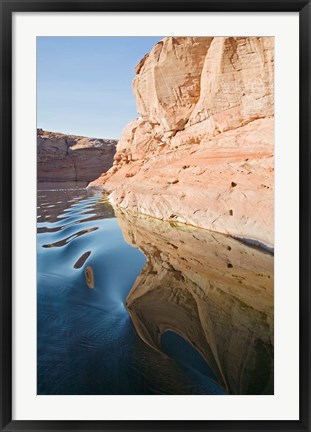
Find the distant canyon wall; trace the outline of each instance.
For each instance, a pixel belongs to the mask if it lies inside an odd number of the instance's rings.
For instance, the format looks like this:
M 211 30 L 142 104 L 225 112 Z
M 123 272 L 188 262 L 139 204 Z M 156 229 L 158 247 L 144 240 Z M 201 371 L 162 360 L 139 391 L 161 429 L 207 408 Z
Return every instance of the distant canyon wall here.
M 252 240 L 273 248 L 274 241 L 274 39 L 270 37 L 167 37 L 157 44 L 137 65 L 133 88 L 140 116 L 126 127 L 118 144 L 113 167 L 91 183 L 90 187 L 102 189 L 110 193 L 111 202 L 120 207 L 161 219 L 181 222 L 237 237 Z
M 116 150 L 117 140 L 91 138 L 44 131 L 38 128 L 37 133 L 37 180 L 40 182 L 51 182 L 80 181 L 88 182 L 93 180 L 100 175 L 103 171 L 107 171 L 113 165 L 113 160 Z

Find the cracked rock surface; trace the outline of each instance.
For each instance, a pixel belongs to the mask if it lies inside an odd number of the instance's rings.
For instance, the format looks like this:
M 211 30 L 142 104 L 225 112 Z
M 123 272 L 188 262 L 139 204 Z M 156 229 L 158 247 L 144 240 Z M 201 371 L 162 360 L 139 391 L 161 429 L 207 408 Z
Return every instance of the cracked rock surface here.
M 119 207 L 165 220 L 174 220 L 218 232 L 253 241 L 273 249 L 274 242 L 274 39 L 270 37 L 167 37 L 157 44 L 137 65 L 133 86 L 139 117 L 126 126 L 118 145 L 112 168 L 88 186 L 109 192 L 111 202 Z

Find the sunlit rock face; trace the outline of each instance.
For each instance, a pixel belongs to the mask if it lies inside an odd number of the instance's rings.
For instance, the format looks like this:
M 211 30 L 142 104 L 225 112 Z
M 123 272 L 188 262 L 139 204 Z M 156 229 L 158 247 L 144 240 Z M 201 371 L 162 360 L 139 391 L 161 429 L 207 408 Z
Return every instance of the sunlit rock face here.
M 88 182 L 94 179 L 101 173 L 110 169 L 113 163 L 113 158 L 116 150 L 117 140 L 90 138 L 79 136 L 43 131 L 42 129 L 37 129 L 37 178 L 38 182 Z
M 169 131 L 174 132 L 183 128 L 189 119 L 189 114 L 194 108 L 200 97 L 200 88 L 201 74 L 204 64 L 207 51 L 213 39 L 210 37 L 171 37 L 165 39 L 154 46 L 149 55 L 145 56 L 136 68 L 136 75 L 133 82 L 133 88 L 138 111 L 143 118 L 148 119 L 149 123 L 157 124 L 159 123 L 163 131 Z
M 273 256 L 250 247 L 228 237 L 197 228 L 133 215 L 118 209 L 117 216 L 126 241 L 141 250 L 147 258 L 147 263 L 138 277 L 127 299 L 127 307 L 138 335 L 148 344 L 156 350 L 161 350 L 161 335 L 169 330 L 178 334 L 190 343 L 203 357 L 217 376 L 219 382 L 228 394 L 273 394 Z
M 160 42 L 137 64 L 133 87 L 140 117 L 127 125 L 118 144 L 113 167 L 89 186 L 110 191 L 110 199 L 112 203 L 126 209 L 166 220 L 174 220 L 241 238 L 251 239 L 270 247 L 274 244 L 274 39 L 270 37 L 169 37 Z

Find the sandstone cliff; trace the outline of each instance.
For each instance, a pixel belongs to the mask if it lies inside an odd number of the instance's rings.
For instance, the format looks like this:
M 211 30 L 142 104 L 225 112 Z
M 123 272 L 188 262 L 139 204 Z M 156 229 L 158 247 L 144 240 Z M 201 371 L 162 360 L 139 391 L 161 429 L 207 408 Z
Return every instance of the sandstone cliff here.
M 273 256 L 242 244 L 231 238 L 195 227 L 186 227 L 181 224 L 134 215 L 119 209 L 116 214 L 124 236 L 128 242 L 141 250 L 147 256 L 147 262 L 137 279 L 127 299 L 127 306 L 137 333 L 148 345 L 161 352 L 161 337 L 167 331 L 174 331 L 190 343 L 204 358 L 217 376 L 220 383 L 229 394 L 273 394 L 273 270 Z
M 248 239 L 272 247 L 274 243 L 274 112 L 274 39 L 269 37 L 232 38 L 228 37 L 168 37 L 159 42 L 137 65 L 133 88 L 140 117 L 126 127 L 118 144 L 113 167 L 89 186 L 109 191 L 111 202 L 121 207 L 166 220 L 174 220 L 241 238 Z
M 89 138 L 71 135 L 66 135 L 59 133 L 48 132 L 38 129 L 37 132 L 37 180 L 40 182 L 52 182 L 56 181 L 60 182 L 69 181 L 83 181 L 88 182 L 94 179 L 103 172 L 108 170 L 112 166 L 117 142 L 117 140 Z

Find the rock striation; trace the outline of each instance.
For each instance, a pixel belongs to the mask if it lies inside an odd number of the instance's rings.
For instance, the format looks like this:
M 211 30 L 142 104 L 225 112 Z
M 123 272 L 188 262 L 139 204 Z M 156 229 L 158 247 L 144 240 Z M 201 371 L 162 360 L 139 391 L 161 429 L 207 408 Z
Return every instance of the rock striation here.
M 80 181 L 88 182 L 93 180 L 103 172 L 108 170 L 113 165 L 113 158 L 116 151 L 117 140 L 89 138 L 85 137 L 44 131 L 41 129 L 37 129 L 37 178 L 38 182 L 51 182 Z
M 166 331 L 173 331 L 190 343 L 202 356 L 213 370 L 225 391 L 230 394 L 273 394 L 274 316 L 273 309 L 273 266 L 274 260 L 272 255 L 247 246 L 229 237 L 206 230 L 176 223 L 157 220 L 141 215 L 133 215 L 119 208 L 116 214 L 126 240 L 145 254 L 147 261 L 128 296 L 126 304 L 135 328 L 140 337 L 155 350 L 162 351 L 161 338 Z
M 274 39 L 270 37 L 167 37 L 157 44 L 137 65 L 133 88 L 140 117 L 127 125 L 118 144 L 113 166 L 110 170 L 91 183 L 89 187 L 98 188 L 110 193 L 110 201 L 119 207 L 165 220 L 173 220 L 256 242 L 271 248 L 274 244 Z

